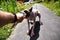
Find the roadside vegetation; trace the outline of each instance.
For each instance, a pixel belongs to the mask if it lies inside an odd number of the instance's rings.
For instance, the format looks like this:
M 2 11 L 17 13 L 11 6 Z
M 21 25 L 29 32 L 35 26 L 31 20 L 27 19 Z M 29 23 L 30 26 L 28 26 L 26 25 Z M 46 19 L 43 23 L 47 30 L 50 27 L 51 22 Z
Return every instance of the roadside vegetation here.
M 45 0 L 45 1 L 41 3 L 44 5 L 54 12 L 56 12 L 54 13 L 58 16 L 60 16 L 60 0 Z
M 33 4 L 30 4 L 26 5 L 23 3 L 21 4 L 19 3 L 15 0 L 0 0 L 0 10 L 8 12 L 9 12 L 13 13 L 11 12 L 15 13 L 23 11 L 22 10 L 30 8 Z M 4 26 L 5 27 L 0 28 L 0 40 L 6 40 L 6 38 L 8 38 L 13 30 L 14 29 L 10 29 L 10 28 L 12 24 L 8 24 Z

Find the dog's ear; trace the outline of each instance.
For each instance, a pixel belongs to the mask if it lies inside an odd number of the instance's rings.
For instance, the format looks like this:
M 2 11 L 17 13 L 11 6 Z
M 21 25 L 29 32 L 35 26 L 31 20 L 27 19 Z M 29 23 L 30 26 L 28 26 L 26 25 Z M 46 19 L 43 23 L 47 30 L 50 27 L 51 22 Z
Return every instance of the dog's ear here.
M 26 10 L 23 11 L 26 13 L 28 13 L 28 11 Z
M 32 12 L 33 7 L 32 6 L 29 10 L 29 12 Z

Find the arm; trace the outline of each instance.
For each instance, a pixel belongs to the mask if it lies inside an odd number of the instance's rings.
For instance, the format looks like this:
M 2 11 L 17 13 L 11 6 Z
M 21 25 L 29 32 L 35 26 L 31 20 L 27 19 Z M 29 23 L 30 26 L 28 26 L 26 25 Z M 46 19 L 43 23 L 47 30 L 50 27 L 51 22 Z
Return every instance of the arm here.
M 0 27 L 12 22 L 14 19 L 14 15 L 13 14 L 1 11 L 0 12 Z
M 14 19 L 14 15 L 11 13 L 5 12 L 0 10 L 0 27 L 1 27 L 9 23 L 12 23 Z M 19 16 L 17 16 L 17 20 L 18 18 L 17 22 L 21 22 L 23 19 L 23 15 Z

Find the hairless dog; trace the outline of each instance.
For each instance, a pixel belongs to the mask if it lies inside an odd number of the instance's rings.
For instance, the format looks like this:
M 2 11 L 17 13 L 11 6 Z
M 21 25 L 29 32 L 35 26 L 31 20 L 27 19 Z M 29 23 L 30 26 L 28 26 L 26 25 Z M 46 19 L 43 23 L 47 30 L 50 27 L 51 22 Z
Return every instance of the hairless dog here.
M 27 33 L 29 36 L 30 28 L 30 21 L 33 21 L 33 25 L 31 33 L 31 37 L 34 36 L 34 30 L 35 20 L 37 16 L 39 17 L 39 21 L 41 24 L 41 19 L 40 21 L 41 17 L 41 16 L 39 12 L 38 11 L 38 10 L 32 8 L 34 7 L 32 7 L 27 11 L 28 10 L 23 11 L 27 14 L 26 17 L 28 24 L 28 33 Z

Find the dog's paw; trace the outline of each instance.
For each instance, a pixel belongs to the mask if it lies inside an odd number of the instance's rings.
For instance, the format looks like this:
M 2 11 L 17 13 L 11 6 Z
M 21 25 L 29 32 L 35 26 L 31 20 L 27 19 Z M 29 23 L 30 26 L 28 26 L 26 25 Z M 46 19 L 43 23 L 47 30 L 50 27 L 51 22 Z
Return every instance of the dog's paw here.
M 31 32 L 31 37 L 33 37 L 35 35 L 34 32 Z
M 27 31 L 27 35 L 29 35 L 30 31 Z

